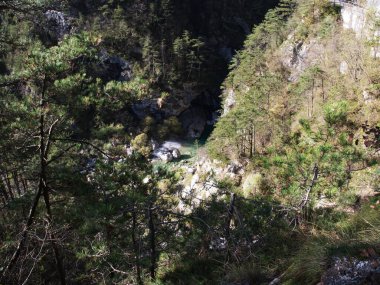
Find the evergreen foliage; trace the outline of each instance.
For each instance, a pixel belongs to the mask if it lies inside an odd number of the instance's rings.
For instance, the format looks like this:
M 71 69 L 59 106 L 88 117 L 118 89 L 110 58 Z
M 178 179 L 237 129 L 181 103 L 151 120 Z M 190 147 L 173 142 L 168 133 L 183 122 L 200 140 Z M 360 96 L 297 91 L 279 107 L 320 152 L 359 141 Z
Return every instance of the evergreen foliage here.
M 283 284 L 317 284 L 337 257 L 353 257 L 372 261 L 379 250 L 379 199 L 380 97 L 379 61 L 377 57 L 379 20 L 375 13 L 367 13 L 371 36 L 365 40 L 341 28 L 340 9 L 326 0 L 237 1 L 223 0 L 162 0 L 158 1 L 126 0 L 47 1 L 9 0 L 0 3 L 0 284 L 272 284 L 278 276 Z M 197 99 L 180 98 L 182 93 L 214 94 L 225 77 L 230 48 L 233 55 L 229 73 L 222 86 L 224 107 L 204 148 L 200 141 L 182 142 L 192 145 L 191 153 L 169 163 L 158 162 L 152 155 L 158 144 L 170 137 L 182 138 L 187 130 L 181 124 L 183 114 L 215 98 L 200 95 Z M 168 108 L 182 108 L 183 99 L 191 108 L 176 117 Z M 236 52 L 245 36 L 244 48 Z M 56 31 L 63 27 L 65 31 L 62 35 Z

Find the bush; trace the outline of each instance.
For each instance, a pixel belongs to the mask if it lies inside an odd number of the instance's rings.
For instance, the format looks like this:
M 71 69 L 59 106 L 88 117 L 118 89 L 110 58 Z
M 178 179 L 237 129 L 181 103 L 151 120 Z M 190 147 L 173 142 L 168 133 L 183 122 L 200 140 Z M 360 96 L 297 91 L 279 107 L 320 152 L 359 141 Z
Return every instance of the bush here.
M 151 154 L 152 150 L 152 146 L 150 144 L 148 135 L 144 133 L 142 133 L 134 138 L 131 143 L 132 148 L 136 151 L 143 155 L 143 156 L 147 157 Z
M 163 125 L 159 125 L 157 129 L 157 135 L 160 139 L 164 139 L 169 135 L 170 131 L 168 127 L 169 126 Z
M 247 198 L 261 192 L 264 183 L 263 182 L 263 178 L 261 174 L 259 173 L 250 173 L 245 179 L 243 185 L 243 196 Z
M 324 244 L 326 243 L 319 241 L 314 241 L 310 242 L 307 242 L 292 259 L 292 265 L 288 269 L 285 274 L 285 284 L 289 285 L 300 284 L 316 284 L 319 282 L 327 263 L 327 250 Z
M 182 132 L 182 125 L 179 121 L 177 117 L 173 116 L 172 116 L 165 120 L 164 121 L 164 126 L 166 126 L 169 130 L 170 133 L 179 134 L 183 133 Z
M 150 116 L 146 116 L 142 122 L 142 128 L 144 133 L 151 133 L 153 130 L 156 122 L 155 122 L 154 118 Z
M 337 125 L 346 122 L 348 114 L 348 102 L 346 101 L 337 101 L 339 102 L 335 102 L 328 105 L 324 108 L 324 118 L 326 122 L 330 125 Z
M 97 139 L 105 140 L 113 136 L 124 136 L 125 134 L 125 129 L 123 125 L 121 124 L 109 124 L 111 125 L 107 125 L 103 126 L 97 130 L 94 130 L 93 133 L 94 137 L 99 138 Z
M 160 139 L 164 139 L 169 136 L 173 134 L 178 135 L 182 133 L 182 126 L 177 117 L 173 116 L 170 117 L 164 120 L 162 124 L 158 125 L 156 134 Z

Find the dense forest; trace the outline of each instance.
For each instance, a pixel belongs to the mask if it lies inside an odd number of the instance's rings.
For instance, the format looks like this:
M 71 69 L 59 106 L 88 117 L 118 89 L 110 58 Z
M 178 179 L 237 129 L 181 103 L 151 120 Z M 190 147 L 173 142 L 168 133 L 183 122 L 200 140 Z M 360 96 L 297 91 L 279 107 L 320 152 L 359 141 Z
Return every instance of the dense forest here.
M 380 284 L 380 0 L 343 1 L 309 0 L 4 0 L 0 5 L 0 285 L 43 284 L 141 284 L 302 285 L 333 285 Z

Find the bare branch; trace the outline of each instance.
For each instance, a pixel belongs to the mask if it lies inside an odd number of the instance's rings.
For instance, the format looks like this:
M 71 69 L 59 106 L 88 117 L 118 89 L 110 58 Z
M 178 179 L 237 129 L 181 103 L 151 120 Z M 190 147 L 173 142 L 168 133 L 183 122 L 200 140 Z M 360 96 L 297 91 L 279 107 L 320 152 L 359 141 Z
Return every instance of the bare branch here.
M 108 158 L 113 159 L 113 157 L 108 154 L 95 145 L 87 141 L 82 140 L 78 139 L 68 138 L 53 138 L 50 140 L 55 141 L 72 142 L 81 144 L 88 145 L 93 148 L 97 151 L 102 154 Z

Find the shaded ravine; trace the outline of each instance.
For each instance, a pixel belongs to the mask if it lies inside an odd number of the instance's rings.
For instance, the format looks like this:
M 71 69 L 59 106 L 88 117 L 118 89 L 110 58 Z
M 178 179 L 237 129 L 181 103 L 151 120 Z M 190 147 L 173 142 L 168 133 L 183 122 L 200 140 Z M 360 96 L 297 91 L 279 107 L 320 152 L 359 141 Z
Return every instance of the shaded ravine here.
M 221 107 L 221 87 L 229 72 L 229 64 L 236 52 L 241 49 L 246 38 L 250 33 L 253 27 L 262 21 L 267 11 L 278 4 L 278 0 L 251 2 L 253 1 L 241 1 L 237 2 L 229 0 L 219 1 L 182 1 L 174 0 L 174 12 L 170 20 L 176 21 L 177 25 L 172 32 L 180 35 L 184 31 L 189 31 L 192 36 L 203 40 L 209 57 L 206 58 L 198 81 L 180 82 L 180 87 L 175 90 L 171 90 L 172 96 L 162 108 L 157 99 L 146 99 L 134 106 L 133 111 L 140 121 L 144 116 L 149 115 L 159 122 L 171 116 L 176 116 L 180 121 L 184 130 L 184 134 L 180 139 L 189 140 L 198 139 L 202 142 L 206 141 L 219 114 Z M 155 41 L 160 42 L 162 38 L 159 33 L 152 32 L 155 37 Z M 160 27 L 153 27 L 154 32 Z M 163 82 L 164 89 L 167 82 Z

